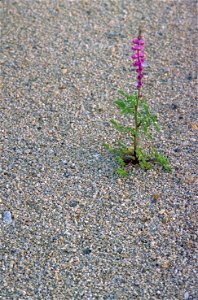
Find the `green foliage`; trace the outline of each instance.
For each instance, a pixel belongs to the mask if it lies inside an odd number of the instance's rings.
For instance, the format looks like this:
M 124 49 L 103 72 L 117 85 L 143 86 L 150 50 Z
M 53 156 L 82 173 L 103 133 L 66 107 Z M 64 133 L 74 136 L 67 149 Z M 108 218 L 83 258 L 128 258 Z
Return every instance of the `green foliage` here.
M 141 113 L 141 117 L 142 127 L 143 130 L 148 139 L 152 139 L 152 137 L 151 133 L 148 132 L 148 128 L 152 125 L 153 125 L 153 127 L 158 133 L 160 130 L 160 129 L 157 123 L 157 118 L 153 113 L 152 115 L 149 109 L 149 108 L 145 99 L 142 99 L 141 102 L 142 109 Z
M 148 158 L 148 156 L 142 151 L 141 147 L 138 147 L 137 149 L 137 153 L 140 164 L 140 166 L 142 169 L 146 169 L 147 170 L 151 169 L 151 165 L 149 164 L 147 160 Z
M 161 131 L 157 123 L 157 117 L 151 113 L 146 101 L 143 97 L 139 99 L 137 94 L 130 95 L 121 90 L 119 92 L 121 98 L 116 100 L 115 103 L 117 107 L 123 115 L 132 114 L 134 117 L 134 126 L 125 126 L 121 124 L 114 120 L 111 120 L 111 124 L 120 132 L 124 134 L 128 134 L 132 137 L 134 152 L 133 154 L 125 145 L 120 142 L 118 144 L 119 148 L 115 149 L 105 143 L 104 146 L 110 153 L 114 155 L 117 162 L 119 166 L 115 171 L 121 176 L 127 176 L 127 172 L 124 168 L 126 164 L 123 157 L 126 157 L 133 162 L 139 162 L 140 167 L 147 170 L 151 169 L 151 164 L 149 163 L 151 160 L 151 156 L 143 151 L 139 144 L 139 137 L 140 133 L 144 134 L 148 140 L 152 140 L 152 135 L 151 131 L 153 127 L 157 132 Z M 163 166 L 166 171 L 170 172 L 171 168 L 169 163 L 167 159 L 162 155 L 156 152 L 153 147 L 151 147 L 152 153 L 155 159 L 159 164 Z
M 120 167 L 124 167 L 125 166 L 125 162 L 124 161 L 120 155 L 116 155 L 115 157 Z
M 164 169 L 168 172 L 171 172 L 171 167 L 166 157 L 159 153 L 155 151 L 154 156 L 155 156 L 155 160 L 161 165 L 162 165 Z
M 114 102 L 118 108 L 119 110 L 120 108 L 121 113 L 125 115 L 128 114 L 132 114 L 134 113 L 134 109 L 137 101 L 137 95 L 132 95 L 132 96 L 128 94 L 121 90 L 120 89 L 119 94 L 123 97 L 120 99 L 118 99 L 115 101 Z

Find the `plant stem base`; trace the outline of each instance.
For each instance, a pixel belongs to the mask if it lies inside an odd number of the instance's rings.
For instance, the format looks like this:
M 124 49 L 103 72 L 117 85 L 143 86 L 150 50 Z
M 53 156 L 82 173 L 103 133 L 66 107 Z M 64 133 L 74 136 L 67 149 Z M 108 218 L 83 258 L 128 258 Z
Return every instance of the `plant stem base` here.
M 131 165 L 129 164 L 135 165 L 139 164 L 140 161 L 139 160 L 137 156 L 135 156 L 133 152 L 129 152 L 128 154 L 123 157 L 123 160 L 126 165 Z M 132 158 L 133 157 L 135 158 Z

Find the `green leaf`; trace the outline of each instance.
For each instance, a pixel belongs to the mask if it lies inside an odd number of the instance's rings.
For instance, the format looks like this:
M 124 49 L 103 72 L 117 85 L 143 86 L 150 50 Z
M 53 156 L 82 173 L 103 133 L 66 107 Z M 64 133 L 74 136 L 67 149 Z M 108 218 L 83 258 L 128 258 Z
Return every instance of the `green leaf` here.
M 158 124 L 154 123 L 154 127 L 157 132 L 160 132 L 160 126 L 159 128 Z
M 109 144 L 105 143 L 103 143 L 104 148 L 110 152 L 111 153 L 115 155 L 117 152 L 117 150 L 111 147 L 110 146 Z
M 124 97 L 128 99 L 129 95 L 122 90 L 119 90 L 118 93 Z
M 109 150 L 110 149 L 110 145 L 106 143 L 104 143 L 102 144 L 105 149 Z
M 119 165 L 123 167 L 125 166 L 125 162 L 124 161 L 121 157 L 117 155 L 116 157 L 115 157 Z
M 128 152 L 128 150 L 126 146 L 120 142 L 118 142 L 118 144 L 120 147 L 119 152 L 121 155 L 129 153 Z
M 151 119 L 153 123 L 156 123 L 157 122 L 157 118 L 156 115 L 151 115 Z
M 148 106 L 145 100 L 144 102 L 143 100 L 142 105 L 142 106 L 144 110 L 147 117 L 150 117 L 150 111 Z
M 134 136 L 135 136 L 136 132 L 134 128 L 128 127 L 124 128 L 126 129 L 126 131 L 130 133 Z
M 137 96 L 135 95 L 130 95 L 128 98 L 128 102 L 130 103 L 130 107 L 133 108 L 135 107 L 137 100 Z
M 145 134 L 147 134 L 148 130 L 147 125 L 146 127 L 145 123 L 142 124 L 142 129 Z
M 150 164 L 148 162 L 144 161 L 140 161 L 140 167 L 144 169 L 149 170 L 152 168 Z
M 147 133 L 147 135 L 146 135 L 149 140 L 152 140 L 153 138 L 151 133 Z
M 155 115 L 151 115 L 151 120 L 153 124 L 154 128 L 157 132 L 160 132 L 160 129 L 157 123 L 157 117 Z
M 127 177 L 128 175 L 127 171 L 125 171 L 125 170 L 121 168 L 117 168 L 116 171 L 116 173 L 122 177 Z
M 112 124 L 118 131 L 123 132 L 125 128 L 123 125 L 119 125 L 115 120 L 110 120 L 110 121 Z
M 114 102 L 124 115 L 129 114 L 131 114 L 133 110 L 133 106 L 132 108 L 130 104 L 128 106 L 124 101 L 120 100 L 118 100 L 114 101 Z
M 159 153 L 155 151 L 155 153 L 154 153 L 156 161 L 161 165 L 162 165 L 167 172 L 171 172 L 171 167 L 166 157 L 161 154 L 159 154 Z
M 113 102 L 119 107 L 117 108 L 124 109 L 126 108 L 126 104 L 121 100 L 117 100 Z

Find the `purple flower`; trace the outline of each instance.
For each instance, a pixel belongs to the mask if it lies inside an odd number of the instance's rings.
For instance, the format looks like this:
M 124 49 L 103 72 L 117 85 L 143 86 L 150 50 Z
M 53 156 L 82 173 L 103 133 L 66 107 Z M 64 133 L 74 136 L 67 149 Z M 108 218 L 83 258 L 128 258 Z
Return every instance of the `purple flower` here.
M 139 74 L 137 77 L 138 80 L 141 80 L 142 79 L 144 75 L 143 74 Z
M 134 62 L 133 65 L 134 67 L 137 66 L 141 67 L 142 64 L 140 60 L 138 60 Z
M 137 86 L 137 87 L 139 90 L 142 86 L 143 82 L 142 81 L 138 81 Z
M 138 50 L 139 51 L 143 49 L 143 47 L 141 46 L 133 46 L 131 49 L 134 51 Z
M 144 45 L 144 40 L 143 42 L 142 37 L 139 36 L 138 39 L 134 39 L 132 42 L 133 44 L 138 45 Z
M 130 57 L 134 60 L 138 58 L 138 56 L 139 55 L 135 54 Z
M 139 44 L 139 40 L 137 39 L 135 39 L 131 42 L 134 44 L 140 45 Z
M 140 58 L 144 58 L 144 53 L 140 52 L 139 51 L 139 56 Z
M 143 67 L 141 66 L 137 69 L 136 70 L 137 73 L 141 73 L 143 69 Z

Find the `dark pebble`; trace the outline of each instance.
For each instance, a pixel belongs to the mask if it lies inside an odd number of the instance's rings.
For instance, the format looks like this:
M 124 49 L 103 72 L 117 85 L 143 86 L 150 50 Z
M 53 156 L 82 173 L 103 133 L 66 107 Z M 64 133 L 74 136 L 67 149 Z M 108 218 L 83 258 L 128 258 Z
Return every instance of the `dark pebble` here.
M 191 74 L 190 74 L 185 78 L 190 81 L 193 79 L 193 78 Z
M 91 253 L 91 249 L 89 248 L 85 248 L 85 250 L 84 248 L 82 252 L 83 254 L 84 255 L 89 255 Z
M 178 105 L 177 105 L 173 103 L 172 105 L 171 103 L 171 108 L 174 110 L 178 108 Z
M 111 38 L 109 39 L 114 38 L 117 36 L 117 33 L 113 32 L 109 32 L 108 34 L 108 38 Z
M 70 175 L 70 173 L 66 172 L 64 173 L 64 177 L 68 178 Z
M 72 207 L 76 207 L 78 205 L 78 201 L 74 200 L 72 200 L 69 202 L 69 206 Z

